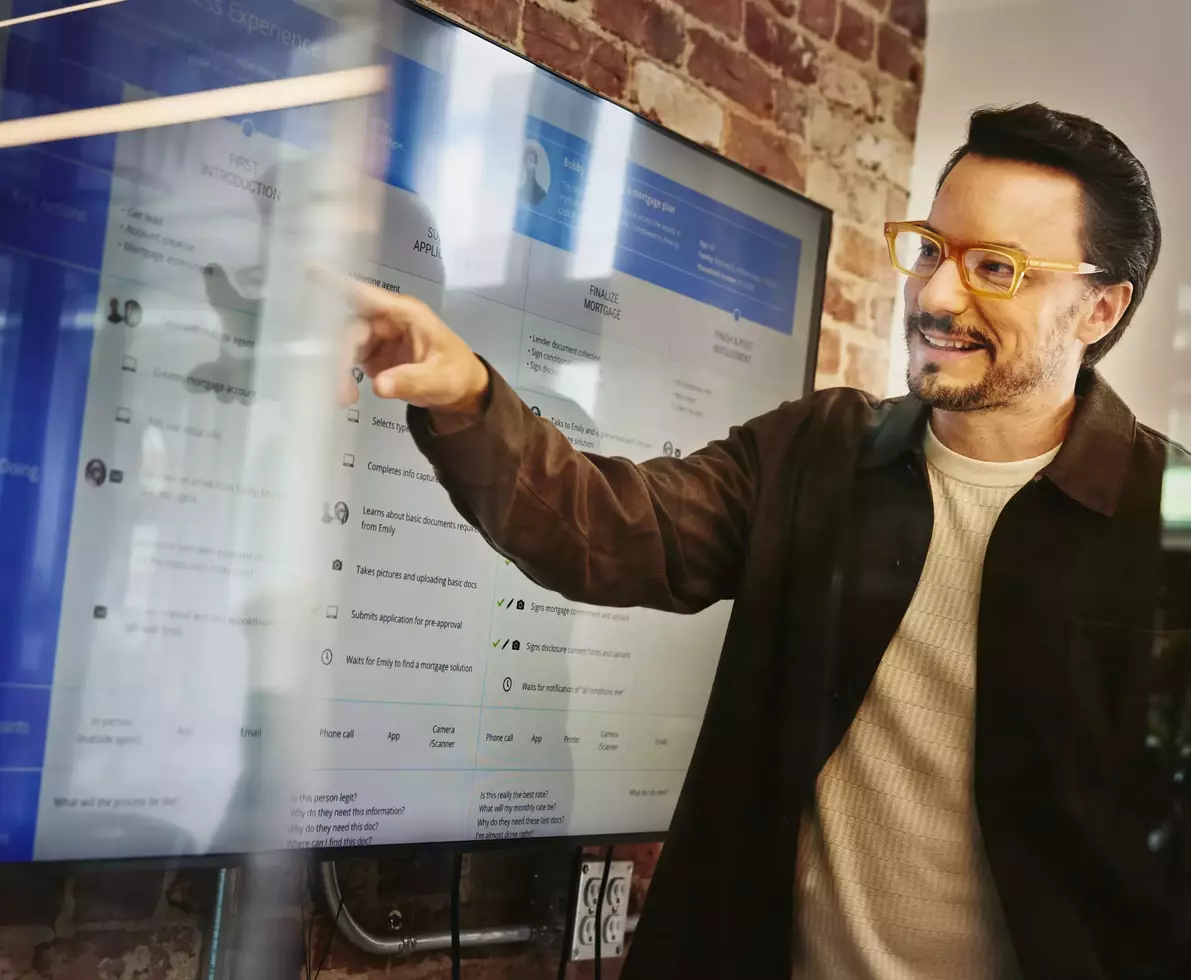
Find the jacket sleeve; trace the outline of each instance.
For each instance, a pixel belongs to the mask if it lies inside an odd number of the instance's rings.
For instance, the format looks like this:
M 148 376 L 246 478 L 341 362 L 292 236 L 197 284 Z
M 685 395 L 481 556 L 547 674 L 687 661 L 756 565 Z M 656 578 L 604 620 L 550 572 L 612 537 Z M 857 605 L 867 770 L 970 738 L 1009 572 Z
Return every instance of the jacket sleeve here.
M 536 582 L 573 600 L 613 606 L 643 606 L 675 612 L 694 612 L 735 593 L 744 565 L 759 481 L 755 435 L 748 426 L 734 428 L 728 437 L 682 459 L 658 458 L 638 465 L 624 458 L 581 453 L 549 420 L 534 415 L 498 373 L 490 368 L 490 398 L 481 418 L 468 428 L 446 435 L 435 434 L 426 411 L 410 407 L 407 420 L 416 444 L 432 464 L 457 509 L 500 552 Z

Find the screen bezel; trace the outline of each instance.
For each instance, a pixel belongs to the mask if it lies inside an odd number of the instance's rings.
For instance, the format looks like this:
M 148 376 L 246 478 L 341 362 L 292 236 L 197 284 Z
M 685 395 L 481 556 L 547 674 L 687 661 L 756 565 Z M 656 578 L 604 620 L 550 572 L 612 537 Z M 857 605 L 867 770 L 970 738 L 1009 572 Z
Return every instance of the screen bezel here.
M 250 852 L 56 859 L 21 861 L 0 861 L 0 866 L 21 866 L 74 871 L 200 869 L 239 866 L 251 861 L 275 862 L 324 861 L 365 858 L 376 859 L 420 853 L 471 853 L 509 849 L 562 851 L 585 847 L 664 842 L 669 831 L 637 832 L 536 837 L 499 840 L 471 840 L 407 842 L 325 848 L 279 849 Z M 662 126 L 641 113 L 597 93 L 550 68 L 464 24 L 456 22 L 416 0 L 388 0 L 393 3 L 440 26 L 468 33 L 531 65 L 587 97 L 620 106 L 653 131 L 744 176 L 776 190 L 817 214 L 820 223 L 810 304 L 806 365 L 800 388 L 791 398 L 802 398 L 813 391 L 817 366 L 828 261 L 833 225 L 833 211 L 805 195 L 765 177 L 707 147 Z

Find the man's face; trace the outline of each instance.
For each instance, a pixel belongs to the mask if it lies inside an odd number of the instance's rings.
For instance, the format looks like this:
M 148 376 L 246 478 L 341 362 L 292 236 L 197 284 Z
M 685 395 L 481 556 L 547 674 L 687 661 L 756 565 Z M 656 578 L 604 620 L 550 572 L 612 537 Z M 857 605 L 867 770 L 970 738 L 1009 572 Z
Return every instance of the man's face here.
M 1090 306 L 1086 279 L 1071 275 L 1028 270 L 1017 293 L 1011 299 L 976 296 L 963 287 L 955 262 L 946 260 L 929 280 L 909 278 L 905 286 L 909 389 L 933 407 L 949 411 L 978 411 L 1012 406 L 1076 373 L 1084 348 L 1079 332 Z M 1039 259 L 1079 262 L 1084 260 L 1080 239 L 1082 193 L 1076 177 L 1041 166 L 968 155 L 952 170 L 936 197 L 927 223 L 951 245 L 985 242 L 1013 246 Z M 939 350 L 930 340 L 962 341 L 975 347 Z
M 525 152 L 524 161 L 524 167 L 527 178 L 533 179 L 536 175 L 537 154 L 532 150 Z

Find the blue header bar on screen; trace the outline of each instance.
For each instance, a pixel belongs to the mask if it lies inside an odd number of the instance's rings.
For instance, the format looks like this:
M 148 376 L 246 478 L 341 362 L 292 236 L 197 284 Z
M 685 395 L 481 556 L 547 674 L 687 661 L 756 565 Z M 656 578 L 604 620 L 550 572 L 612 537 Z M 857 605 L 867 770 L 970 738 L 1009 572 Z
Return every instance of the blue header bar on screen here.
M 649 169 L 626 160 L 613 268 L 789 335 L 793 330 L 801 240 Z M 595 150 L 591 141 L 531 115 L 524 126 L 524 156 L 515 229 L 523 235 L 565 250 L 574 250 L 583 214 L 586 183 Z M 392 61 L 395 97 L 388 133 L 390 161 L 385 180 L 412 193 L 424 192 L 423 183 L 461 135 L 453 130 L 445 78 L 425 66 L 396 55 Z M 483 143 L 482 120 L 474 123 Z
M 617 270 L 729 312 L 738 311 L 746 318 L 789 335 L 792 331 L 801 245 L 800 240 L 644 167 L 627 161 L 614 263 Z M 569 250 L 573 248 L 592 156 L 592 144 L 541 119 L 529 117 L 526 128 L 527 146 L 544 150 L 549 160 L 550 186 L 544 195 L 522 193 L 517 229 L 534 238 Z

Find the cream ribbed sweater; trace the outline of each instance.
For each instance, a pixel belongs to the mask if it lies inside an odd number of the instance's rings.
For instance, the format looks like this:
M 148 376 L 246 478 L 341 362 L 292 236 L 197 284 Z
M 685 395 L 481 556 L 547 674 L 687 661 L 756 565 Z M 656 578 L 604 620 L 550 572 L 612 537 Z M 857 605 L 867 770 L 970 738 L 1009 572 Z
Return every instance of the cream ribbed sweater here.
M 933 533 L 921 578 L 905 617 L 886 652 L 853 723 L 817 779 L 815 811 L 804 818 L 799 839 L 799 928 L 805 959 L 794 971 L 795 980 L 1000 980 L 1016 976 L 1016 966 L 985 857 L 974 805 L 972 776 L 976 634 L 982 566 L 987 542 L 1004 504 L 1058 453 L 1015 463 L 987 463 L 962 457 L 944 447 L 927 427 L 925 449 L 935 514 Z

